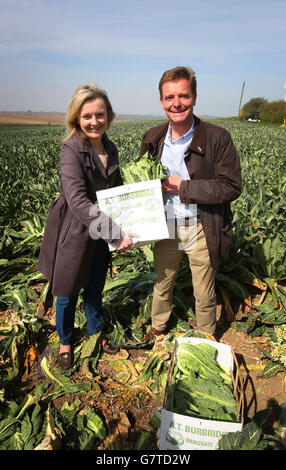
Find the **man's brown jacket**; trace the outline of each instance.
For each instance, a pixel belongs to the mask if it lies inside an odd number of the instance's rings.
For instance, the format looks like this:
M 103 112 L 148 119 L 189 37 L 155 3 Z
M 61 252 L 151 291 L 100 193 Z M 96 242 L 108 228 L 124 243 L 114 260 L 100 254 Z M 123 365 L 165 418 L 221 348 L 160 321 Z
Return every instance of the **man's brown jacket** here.
M 230 245 L 232 237 L 232 216 L 230 203 L 240 196 L 242 187 L 241 176 L 240 158 L 234 146 L 229 132 L 221 127 L 201 120 L 194 115 L 194 134 L 190 145 L 185 154 L 185 162 L 191 179 L 182 181 L 179 194 L 181 202 L 185 204 L 197 204 L 200 218 L 205 234 L 211 262 L 214 270 L 218 271 L 220 258 L 225 254 Z M 162 125 L 150 129 L 144 134 L 141 144 L 140 154 L 144 155 L 147 151 L 155 158 L 161 159 L 164 142 L 169 123 L 167 122 Z

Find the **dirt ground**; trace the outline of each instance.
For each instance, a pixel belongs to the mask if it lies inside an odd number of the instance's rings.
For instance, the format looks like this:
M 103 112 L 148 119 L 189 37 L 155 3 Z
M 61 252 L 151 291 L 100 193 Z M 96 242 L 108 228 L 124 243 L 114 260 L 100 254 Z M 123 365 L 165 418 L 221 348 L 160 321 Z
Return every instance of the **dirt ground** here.
M 25 124 L 36 125 L 40 124 L 45 125 L 64 125 L 64 115 L 58 114 L 29 114 L 5 113 L 1 114 L 0 112 L 0 124 Z
M 262 348 L 267 350 L 268 340 L 262 337 L 252 338 L 242 332 L 238 332 L 230 326 L 222 335 L 219 341 L 230 345 L 237 358 L 238 363 L 240 367 L 240 372 L 244 385 L 244 422 L 246 423 L 259 411 L 268 408 L 272 408 L 271 422 L 269 422 L 269 426 L 274 425 L 277 418 L 277 406 L 286 400 L 286 390 L 282 375 L 277 375 L 273 377 L 265 378 L 260 377 L 263 370 L 268 360 L 261 351 Z

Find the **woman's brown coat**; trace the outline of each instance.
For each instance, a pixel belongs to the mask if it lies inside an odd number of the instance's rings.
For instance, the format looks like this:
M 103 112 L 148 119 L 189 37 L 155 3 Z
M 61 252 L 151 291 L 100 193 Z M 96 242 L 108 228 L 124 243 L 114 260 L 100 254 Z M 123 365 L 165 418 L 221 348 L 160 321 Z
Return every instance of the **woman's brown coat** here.
M 90 236 L 90 223 L 95 221 L 99 231 L 101 227 L 100 222 L 105 221 L 104 216 L 95 206 L 97 191 L 109 188 L 123 184 L 119 169 L 118 155 L 116 147 L 104 134 L 103 139 L 104 146 L 108 156 L 108 163 L 106 171 L 99 157 L 89 144 L 81 141 L 75 136 L 62 145 L 60 159 L 60 196 L 51 208 L 48 218 L 38 262 L 38 268 L 50 282 L 49 294 L 62 297 L 69 297 L 87 285 L 89 279 L 94 248 L 97 241 Z M 109 228 L 108 233 L 102 237 L 108 242 L 120 237 L 121 233 L 120 229 L 112 224 L 108 218 Z

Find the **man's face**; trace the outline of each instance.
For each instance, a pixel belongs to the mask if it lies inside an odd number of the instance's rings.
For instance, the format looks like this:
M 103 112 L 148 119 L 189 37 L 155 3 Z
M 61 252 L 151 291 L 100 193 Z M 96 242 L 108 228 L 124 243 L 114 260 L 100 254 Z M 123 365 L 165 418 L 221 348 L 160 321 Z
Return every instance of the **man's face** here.
M 192 124 L 193 114 L 193 107 L 196 102 L 196 95 L 193 94 L 190 87 L 190 82 L 186 79 L 178 79 L 180 80 L 171 81 L 164 83 L 162 87 L 162 98 L 160 99 L 162 106 L 171 122 L 175 124 Z

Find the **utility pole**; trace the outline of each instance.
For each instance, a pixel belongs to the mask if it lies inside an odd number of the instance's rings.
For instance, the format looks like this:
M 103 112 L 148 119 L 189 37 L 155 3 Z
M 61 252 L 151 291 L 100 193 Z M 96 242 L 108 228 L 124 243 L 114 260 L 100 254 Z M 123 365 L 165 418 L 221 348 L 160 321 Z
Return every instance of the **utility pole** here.
M 240 119 L 240 112 L 242 100 L 244 89 L 245 85 L 245 81 L 244 80 L 242 87 L 241 95 L 240 100 L 238 114 L 238 119 Z

